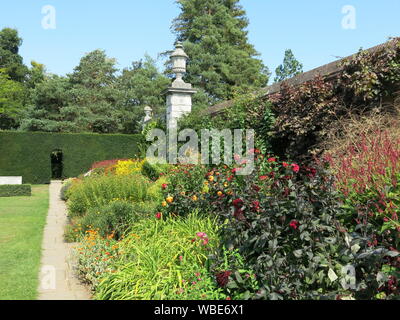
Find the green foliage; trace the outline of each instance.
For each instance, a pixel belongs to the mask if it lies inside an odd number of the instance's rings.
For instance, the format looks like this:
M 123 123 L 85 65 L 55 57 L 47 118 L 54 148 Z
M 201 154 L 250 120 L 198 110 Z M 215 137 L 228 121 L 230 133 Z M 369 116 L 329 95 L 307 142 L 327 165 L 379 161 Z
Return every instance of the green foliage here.
M 380 48 L 372 52 L 362 51 L 342 63 L 339 75 L 334 78 L 324 79 L 319 76 L 297 87 L 290 87 L 283 82 L 279 93 L 271 96 L 272 108 L 277 118 L 273 131 L 275 136 L 274 147 L 274 152 L 282 157 L 288 155 L 293 158 L 306 157 L 321 153 L 320 145 L 335 133 L 339 133 L 340 128 L 337 124 L 344 119 L 366 113 L 373 110 L 385 113 L 393 112 L 393 108 L 381 103 L 383 99 L 393 96 L 398 89 L 398 82 L 400 78 L 400 40 L 396 38 Z
M 17 117 L 22 112 L 24 107 L 25 93 L 23 85 L 21 83 L 11 80 L 7 74 L 5 69 L 0 69 L 0 114 L 4 116 L 13 117 Z
M 120 252 L 124 252 L 112 267 L 117 271 L 113 273 L 106 273 L 102 278 L 96 290 L 95 298 L 102 300 L 158 300 L 173 299 L 214 300 L 223 299 L 224 296 L 209 273 L 207 267 L 207 257 L 219 245 L 218 230 L 214 219 L 203 217 L 194 213 L 184 218 L 144 219 L 132 226 L 131 234 L 118 244 Z M 203 239 L 206 235 L 208 240 L 206 245 Z
M 353 103 L 370 104 L 375 104 L 379 103 L 381 98 L 391 94 L 391 92 L 400 80 L 400 38 L 394 38 L 384 47 L 372 53 L 361 50 L 351 59 L 344 61 L 342 65 L 343 71 L 339 83 L 343 89 L 344 93 Z
M 317 146 L 326 139 L 335 120 L 345 113 L 346 107 L 339 102 L 339 98 L 335 94 L 334 85 L 330 82 L 326 82 L 320 76 L 297 87 L 293 87 L 283 83 L 280 93 L 271 97 L 273 111 L 277 116 L 273 132 L 274 136 L 274 151 L 281 156 L 289 155 L 293 158 L 297 158 L 306 155 L 313 151 L 318 151 Z
M 90 230 L 96 230 L 100 236 L 105 238 L 108 236 L 112 235 L 115 240 L 119 240 L 124 235 L 131 225 L 147 215 L 150 216 L 148 211 L 152 206 L 146 203 L 146 207 L 136 203 L 135 204 L 125 201 L 117 200 L 103 206 L 90 208 L 84 216 L 80 219 L 76 219 L 70 227 L 69 229 L 71 234 L 66 236 L 69 238 L 73 238 L 78 239 L 84 235 Z
M 179 120 L 178 124 L 181 129 L 189 128 L 195 130 L 199 136 L 202 129 L 216 129 L 220 130 L 225 129 L 254 129 L 256 133 L 255 142 L 257 148 L 264 152 L 269 152 L 271 148 L 272 131 L 275 123 L 275 117 L 271 109 L 271 103 L 267 101 L 261 96 L 250 94 L 244 94 L 236 96 L 229 107 L 222 113 L 215 115 L 207 114 L 207 110 L 198 108 L 191 113 L 185 116 Z
M 209 257 L 213 264 L 212 266 L 213 272 L 216 276 L 217 281 L 219 285 L 230 298 L 234 300 L 246 300 L 250 299 L 253 293 L 258 291 L 260 286 L 258 282 L 256 274 L 251 270 L 248 269 L 245 261 L 238 250 L 228 250 L 224 247 L 221 247 L 217 255 Z
M 185 214 L 186 207 L 214 215 L 218 213 L 222 227 L 222 241 L 227 250 L 222 250 L 213 258 L 213 268 L 217 273 L 218 281 L 228 295 L 248 299 L 333 299 L 344 296 L 360 299 L 375 299 L 378 293 L 385 292 L 385 299 L 392 299 L 397 296 L 393 289 L 396 274 L 384 272 L 385 268 L 395 268 L 398 254 L 395 249 L 385 248 L 381 245 L 371 245 L 374 240 L 373 234 L 364 230 L 362 220 L 358 226 L 344 221 L 348 211 L 342 206 L 340 193 L 335 190 L 333 178 L 323 166 L 310 167 L 300 166 L 295 163 L 279 162 L 276 157 L 265 158 L 256 150 L 256 170 L 249 176 L 237 176 L 234 172 L 238 169 L 225 166 L 209 169 L 208 173 L 202 172 L 195 180 L 199 183 L 189 181 L 198 168 L 182 167 L 175 174 L 182 179 L 173 180 L 173 175 L 169 174 L 169 183 L 164 190 L 165 202 L 161 210 L 164 216 Z M 357 280 L 356 287 L 348 287 L 349 278 L 343 267 L 351 267 Z M 180 186 L 184 174 L 188 182 Z M 241 257 L 234 256 L 237 249 Z
M 0 132 L 0 175 L 7 176 L 23 176 L 24 183 L 40 184 L 41 183 L 49 183 L 51 178 L 51 166 L 50 155 L 53 150 L 62 150 L 63 154 L 63 177 L 75 177 L 89 170 L 92 164 L 97 161 L 119 158 L 135 158 L 139 152 L 138 147 L 142 141 L 142 137 L 138 135 L 109 135 L 87 134 L 62 134 L 40 133 L 18 132 Z
M 169 170 L 170 166 L 168 164 L 162 165 L 164 164 L 152 164 L 147 161 L 145 161 L 142 167 L 141 173 L 146 177 L 154 181 L 165 175 Z
M 184 48 L 190 59 L 185 79 L 195 87 L 202 89 L 198 95 L 202 96 L 200 100 L 206 98 L 210 104 L 217 101 L 231 99 L 235 91 L 242 92 L 266 86 L 268 79 L 268 71 L 260 59 L 256 58 L 258 54 L 252 45 L 248 43 L 248 33 L 246 29 L 249 23 L 244 11 L 237 0 L 224 1 L 220 0 L 208 0 L 204 1 L 192 0 L 178 0 L 181 11 L 180 15 L 174 20 L 172 28 L 175 32 L 179 41 L 184 42 Z
M 103 277 L 108 273 L 115 272 L 114 263 L 119 253 L 118 245 L 117 241 L 110 237 L 105 238 L 100 236 L 96 230 L 89 230 L 81 241 L 80 246 L 75 253 L 77 264 L 77 270 L 78 276 L 84 283 L 89 284 L 94 291 L 96 289 L 102 277 Z
M 9 76 L 11 80 L 16 81 L 22 83 L 25 79 L 28 72 L 27 67 L 23 63 L 23 58 L 19 54 L 19 48 L 22 44 L 22 40 L 19 36 L 17 30 L 9 28 L 5 28 L 0 31 L 0 69 L 6 68 L 6 72 Z
M 72 186 L 74 182 L 74 179 L 70 178 L 70 179 L 65 180 L 62 185 L 60 192 L 60 199 L 64 201 L 67 201 L 69 197 L 69 190 Z
M 337 189 L 341 192 L 346 214 L 342 217 L 343 223 L 347 225 L 350 231 L 360 233 L 370 238 L 368 245 L 372 250 L 378 247 L 383 247 L 394 252 L 400 247 L 400 226 L 398 213 L 400 194 L 400 174 L 399 170 L 400 158 L 400 142 L 396 130 L 390 129 L 385 131 L 375 130 L 368 135 L 357 132 L 358 136 L 348 145 L 344 144 L 342 151 L 337 151 L 333 155 L 326 155 L 335 173 Z M 386 282 L 379 287 L 380 293 L 386 296 L 392 296 L 400 293 L 394 283 L 390 284 L 387 278 L 398 279 L 398 272 L 391 272 L 399 268 L 400 258 L 386 258 L 386 264 L 389 271 L 385 272 Z
M 303 72 L 303 66 L 295 57 L 292 51 L 293 50 L 287 49 L 285 53 L 283 64 L 278 66 L 275 71 L 276 76 L 274 80 L 275 82 L 279 82 L 293 77 Z
M 112 133 L 139 133 L 141 129 L 141 122 L 143 115 L 143 109 L 145 105 L 150 105 L 157 116 L 164 110 L 164 99 L 162 93 L 170 81 L 158 72 L 155 61 L 146 55 L 145 61 L 133 62 L 132 68 L 123 70 L 121 75 L 117 75 L 116 63 L 115 59 L 108 58 L 103 50 L 95 50 L 84 56 L 72 74 L 62 77 L 52 75 L 42 79 L 43 66 L 34 63 L 28 80 L 32 82 L 32 105 L 27 111 L 21 124 L 21 129 L 29 131 L 64 132 L 76 133 L 81 132 Z
M 27 84 L 29 88 L 35 88 L 37 85 L 45 80 L 46 76 L 45 77 L 46 70 L 44 65 L 39 63 L 35 61 L 31 61 L 31 69 L 29 69 L 28 74 Z
M 0 185 L 0 197 L 7 197 L 26 196 L 31 196 L 31 185 Z
M 145 106 L 150 106 L 153 110 L 153 116 L 156 118 L 163 115 L 165 111 L 165 99 L 163 93 L 170 83 L 170 80 L 159 72 L 156 65 L 156 61 L 146 54 L 144 61 L 133 62 L 131 68 L 127 68 L 122 71 L 122 75 L 118 79 L 118 88 L 122 94 L 118 104 L 120 104 L 122 109 L 128 111 L 134 110 L 136 125 L 142 120 L 144 114 L 143 110 Z
M 88 209 L 101 207 L 102 206 L 107 205 L 114 201 L 127 201 L 137 203 L 154 199 L 158 194 L 148 193 L 148 187 L 145 186 L 151 182 L 141 175 L 137 174 L 135 175 L 125 176 L 105 175 L 86 178 L 79 182 L 74 183 L 69 192 L 69 198 L 68 203 L 69 213 L 71 217 L 82 216 L 86 213 Z
M 257 166 L 258 170 L 255 174 L 237 180 L 233 188 L 234 200 L 229 203 L 226 199 L 220 199 L 218 204 L 223 218 L 229 221 L 223 228 L 223 238 L 227 248 L 238 249 L 246 262 L 246 266 L 255 272 L 261 288 L 249 296 L 254 299 L 334 299 L 339 295 L 349 295 L 357 299 L 374 299 L 380 285 L 378 277 L 387 259 L 397 254 L 382 247 L 371 248 L 368 244 L 372 239 L 357 231 L 349 235 L 346 231 L 347 226 L 340 223 L 341 219 L 345 213 L 341 205 L 340 198 L 334 187 L 332 178 L 322 167 L 312 168 L 300 167 L 295 164 L 281 163 L 272 158 L 267 161 L 261 159 Z M 358 283 L 354 288 L 346 287 L 347 280 L 344 266 L 351 266 Z

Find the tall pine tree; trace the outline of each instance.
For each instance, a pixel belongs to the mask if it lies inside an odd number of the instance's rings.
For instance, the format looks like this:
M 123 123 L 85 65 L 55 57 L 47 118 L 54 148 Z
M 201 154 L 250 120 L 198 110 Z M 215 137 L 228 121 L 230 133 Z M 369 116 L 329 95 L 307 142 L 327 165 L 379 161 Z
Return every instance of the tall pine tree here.
M 275 82 L 279 82 L 293 77 L 303 72 L 303 66 L 295 57 L 292 51 L 293 50 L 287 49 L 285 53 L 283 64 L 279 65 L 275 70 L 276 76 L 274 80 Z
M 232 98 L 235 94 L 266 86 L 268 81 L 269 71 L 257 57 L 259 55 L 253 46 L 248 41 L 248 33 L 247 28 L 249 23 L 245 12 L 237 0 L 177 0 L 182 12 L 173 22 L 172 29 L 177 35 L 177 40 L 184 43 L 185 50 L 190 58 L 185 79 L 206 94 L 209 104 Z

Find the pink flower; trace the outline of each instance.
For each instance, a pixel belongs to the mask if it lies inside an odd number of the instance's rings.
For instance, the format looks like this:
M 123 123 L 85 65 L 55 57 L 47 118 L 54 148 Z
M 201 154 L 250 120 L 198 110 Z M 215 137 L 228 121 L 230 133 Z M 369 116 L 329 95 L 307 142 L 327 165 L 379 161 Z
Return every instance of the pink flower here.
M 296 173 L 297 173 L 301 170 L 300 169 L 299 165 L 295 164 L 292 164 L 293 171 Z
M 200 232 L 196 234 L 199 238 L 203 238 L 201 239 L 207 238 L 207 234 L 203 232 Z
M 269 157 L 268 162 L 273 163 L 271 162 L 276 162 L 276 158 L 270 158 Z

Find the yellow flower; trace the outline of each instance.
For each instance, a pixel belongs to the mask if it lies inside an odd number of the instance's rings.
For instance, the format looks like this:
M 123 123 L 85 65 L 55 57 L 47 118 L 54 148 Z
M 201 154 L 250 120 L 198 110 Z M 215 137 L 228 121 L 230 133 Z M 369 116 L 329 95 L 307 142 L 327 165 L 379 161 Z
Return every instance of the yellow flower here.
M 229 185 L 226 181 L 224 184 L 224 187 L 228 187 Z
M 213 177 L 215 176 L 210 176 L 208 180 L 211 182 L 213 182 L 215 178 Z
M 167 206 L 167 202 L 165 201 L 163 201 L 162 204 L 163 207 L 166 207 Z
M 170 196 L 171 197 L 167 197 L 166 200 L 168 203 L 172 203 L 174 200 L 174 198 Z
M 216 194 L 220 197 L 223 195 L 223 192 L 220 191 Z
M 198 201 L 198 198 L 195 194 L 192 198 L 193 201 Z
M 209 184 L 207 180 L 206 182 L 205 180 L 204 185 L 208 186 Z

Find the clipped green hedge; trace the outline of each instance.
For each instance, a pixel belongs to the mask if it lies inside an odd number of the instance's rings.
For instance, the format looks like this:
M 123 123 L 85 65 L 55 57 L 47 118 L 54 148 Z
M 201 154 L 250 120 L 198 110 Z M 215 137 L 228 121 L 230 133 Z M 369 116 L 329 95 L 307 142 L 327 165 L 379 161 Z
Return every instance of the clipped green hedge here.
M 0 176 L 23 176 L 23 183 L 36 184 L 42 184 L 49 183 L 51 179 L 51 152 L 55 150 L 61 150 L 63 154 L 63 178 L 75 177 L 82 173 L 86 172 L 94 162 L 119 158 L 132 158 L 138 156 L 140 152 L 140 146 L 143 140 L 142 135 L 128 135 L 114 134 L 110 135 L 94 134 L 66 134 L 35 132 L 22 132 L 0 131 Z
M 31 196 L 31 185 L 23 184 L 25 185 L 0 185 L 0 197 L 5 197 L 24 196 Z

